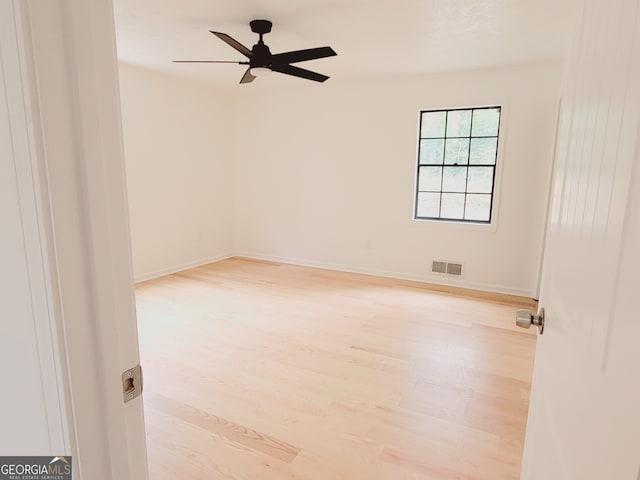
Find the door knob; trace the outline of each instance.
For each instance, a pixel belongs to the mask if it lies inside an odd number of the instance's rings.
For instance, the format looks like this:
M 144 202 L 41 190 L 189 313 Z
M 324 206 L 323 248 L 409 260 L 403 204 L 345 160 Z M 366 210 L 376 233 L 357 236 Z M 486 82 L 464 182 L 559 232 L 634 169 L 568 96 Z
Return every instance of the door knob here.
M 541 335 L 544 331 L 545 315 L 544 308 L 540 308 L 539 312 L 537 315 L 526 309 L 522 309 L 517 311 L 516 320 L 516 325 L 522 328 L 530 328 L 531 325 L 536 325 L 538 328 Z

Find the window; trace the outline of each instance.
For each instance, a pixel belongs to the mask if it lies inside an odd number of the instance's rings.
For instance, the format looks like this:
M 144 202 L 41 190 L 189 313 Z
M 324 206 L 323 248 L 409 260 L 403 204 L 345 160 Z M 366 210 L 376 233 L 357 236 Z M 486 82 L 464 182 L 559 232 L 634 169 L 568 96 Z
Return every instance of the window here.
M 421 111 L 420 125 L 415 210 L 414 219 L 421 219 L 483 223 L 491 222 L 501 107 L 483 107 L 480 108 Z

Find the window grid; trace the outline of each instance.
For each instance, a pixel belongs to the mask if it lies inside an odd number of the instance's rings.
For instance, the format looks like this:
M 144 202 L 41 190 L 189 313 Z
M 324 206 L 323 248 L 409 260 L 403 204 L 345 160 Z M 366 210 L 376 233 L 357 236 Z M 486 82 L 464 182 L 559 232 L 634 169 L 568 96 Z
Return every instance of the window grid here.
M 421 111 L 418 154 L 418 165 L 414 219 L 422 219 L 486 224 L 491 223 L 493 209 L 493 195 L 494 195 L 501 112 L 501 106 L 434 110 Z M 496 139 L 494 164 L 482 163 L 471 163 L 472 139 Z M 473 135 L 473 124 L 476 112 L 482 110 L 497 110 L 498 116 L 496 131 L 496 135 Z M 491 192 L 469 191 L 469 168 L 492 168 Z M 489 196 L 489 214 L 487 220 L 466 219 L 468 198 L 468 194 L 475 195 Z M 449 114 L 458 111 L 467 111 L 471 112 L 469 128 L 469 136 L 448 136 Z M 422 131 L 424 113 L 437 113 L 445 111 L 444 136 L 423 136 Z M 458 139 L 468 140 L 466 163 L 461 165 L 457 163 L 451 164 L 446 164 L 447 140 L 455 140 Z M 443 150 L 440 163 L 421 163 L 422 140 L 443 140 Z M 464 195 L 461 218 L 454 218 L 442 217 L 442 208 L 443 194 L 451 194 Z M 420 167 L 432 167 L 441 169 L 440 190 L 420 190 Z M 439 195 L 438 216 L 430 217 L 418 215 L 418 201 L 420 193 L 433 193 Z M 465 168 L 465 186 L 464 191 L 444 190 L 445 170 L 452 168 Z

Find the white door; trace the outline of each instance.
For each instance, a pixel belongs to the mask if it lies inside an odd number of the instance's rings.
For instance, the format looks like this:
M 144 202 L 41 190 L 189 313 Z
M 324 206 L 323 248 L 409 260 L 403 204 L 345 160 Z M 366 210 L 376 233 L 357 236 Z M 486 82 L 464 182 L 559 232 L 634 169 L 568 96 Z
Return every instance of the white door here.
M 46 256 L 43 252 L 44 241 L 39 216 L 38 190 L 32 181 L 35 169 L 26 123 L 28 119 L 22 87 L 20 55 L 17 47 L 19 35 L 14 19 L 13 4 L 0 0 L 0 293 L 0 375 L 3 387 L 0 402 L 0 452 L 4 455 L 70 455 L 71 451 L 64 409 L 64 386 L 56 375 L 60 365 L 55 342 L 45 333 L 52 329 L 53 317 L 49 302 L 49 288 L 47 280 Z
M 540 302 L 546 311 L 545 333 L 538 338 L 531 400 L 522 474 L 523 480 L 640 480 L 640 318 L 636 304 L 640 297 L 640 144 L 640 3 L 636 0 L 586 0 L 579 33 L 574 44 L 565 85 L 559 131 Z
M 11 68 L 2 68 L 6 78 L 17 77 L 14 88 L 7 93 L 13 105 L 19 103 L 25 120 L 13 122 L 14 131 L 27 137 L 24 157 L 35 160 L 33 174 L 23 176 L 39 194 L 37 200 L 41 217 L 42 253 L 51 272 L 51 304 L 56 328 L 42 330 L 38 335 L 51 336 L 62 352 L 57 380 L 66 387 L 64 394 L 75 478 L 83 480 L 146 480 L 148 476 L 142 398 L 124 403 L 121 373 L 139 363 L 123 151 L 122 147 L 114 24 L 112 0 L 0 0 L 8 17 L 2 20 L 13 27 L 15 42 L 2 42 L 2 60 L 17 58 Z

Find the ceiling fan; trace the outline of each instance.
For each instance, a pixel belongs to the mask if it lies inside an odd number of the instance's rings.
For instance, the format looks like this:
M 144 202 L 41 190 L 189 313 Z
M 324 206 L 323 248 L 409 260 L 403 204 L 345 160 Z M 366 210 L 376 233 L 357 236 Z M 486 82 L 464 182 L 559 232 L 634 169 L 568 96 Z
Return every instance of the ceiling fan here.
M 232 63 L 244 65 L 249 65 L 240 81 L 241 84 L 252 82 L 256 77 L 273 71 L 306 79 L 319 82 L 325 81 L 330 77 L 291 65 L 291 64 L 338 55 L 331 47 L 323 47 L 272 54 L 269 48 L 263 41 L 263 35 L 270 32 L 272 28 L 272 22 L 267 20 L 252 20 L 250 24 L 251 30 L 259 35 L 259 41 L 250 49 L 228 35 L 220 32 L 209 31 L 249 59 L 241 62 L 230 61 L 196 60 L 178 60 L 173 63 Z

